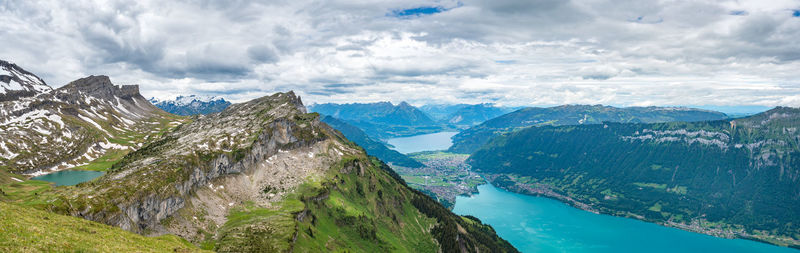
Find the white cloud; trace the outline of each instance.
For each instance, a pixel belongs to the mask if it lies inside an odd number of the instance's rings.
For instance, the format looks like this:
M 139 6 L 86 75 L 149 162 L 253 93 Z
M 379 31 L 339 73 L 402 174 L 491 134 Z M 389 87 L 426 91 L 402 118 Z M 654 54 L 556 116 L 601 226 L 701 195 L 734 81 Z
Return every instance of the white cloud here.
M 526 1 L 492 0 L 385 2 L 360 0 L 344 1 L 136 1 L 0 1 L 0 58 L 17 63 L 57 87 L 88 74 L 106 74 L 119 83 L 138 83 L 146 96 L 168 97 L 180 94 L 220 95 L 238 102 L 280 91 L 295 90 L 308 102 L 332 102 L 409 101 L 415 104 L 453 102 L 492 102 L 509 105 L 551 105 L 569 103 L 627 105 L 795 105 L 800 94 L 800 19 L 791 15 L 797 1 L 621 1 L 599 0 L 573 1 L 549 0 Z M 440 12 L 395 17 L 398 10 L 436 6 Z

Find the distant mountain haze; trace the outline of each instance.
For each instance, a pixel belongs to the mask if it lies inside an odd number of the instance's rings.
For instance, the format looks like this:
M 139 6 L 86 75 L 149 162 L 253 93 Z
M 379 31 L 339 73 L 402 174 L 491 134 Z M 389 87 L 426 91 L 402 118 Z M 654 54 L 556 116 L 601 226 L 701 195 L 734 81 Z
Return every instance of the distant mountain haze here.
M 563 105 L 547 108 L 533 107 L 525 108 L 488 120 L 480 124 L 465 130 L 453 137 L 454 144 L 448 151 L 459 153 L 472 153 L 492 138 L 502 133 L 509 132 L 531 126 L 596 124 L 608 121 L 613 122 L 648 123 L 678 121 L 697 121 L 716 120 L 728 118 L 724 113 L 706 110 L 678 107 L 628 107 L 622 108 L 598 105 Z
M 395 105 L 389 102 L 372 103 L 334 104 L 331 103 L 323 104 L 313 104 L 308 107 L 309 111 L 331 116 L 344 121 L 361 129 L 373 138 L 383 140 L 394 137 L 417 135 L 418 134 L 438 132 L 445 130 L 447 127 L 433 120 L 426 114 L 415 107 L 405 102 Z

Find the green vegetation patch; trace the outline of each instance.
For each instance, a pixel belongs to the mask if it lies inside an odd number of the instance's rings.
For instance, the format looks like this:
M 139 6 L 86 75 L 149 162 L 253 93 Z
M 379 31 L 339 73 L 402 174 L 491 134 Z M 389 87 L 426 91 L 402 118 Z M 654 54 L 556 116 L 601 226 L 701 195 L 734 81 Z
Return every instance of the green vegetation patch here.
M 67 252 L 199 252 L 203 251 L 186 241 L 174 235 L 168 235 L 156 237 L 147 237 L 125 231 L 119 228 L 78 218 L 38 210 L 0 202 L 0 251 L 5 252 L 27 251 L 34 252 L 48 252 L 52 251 Z

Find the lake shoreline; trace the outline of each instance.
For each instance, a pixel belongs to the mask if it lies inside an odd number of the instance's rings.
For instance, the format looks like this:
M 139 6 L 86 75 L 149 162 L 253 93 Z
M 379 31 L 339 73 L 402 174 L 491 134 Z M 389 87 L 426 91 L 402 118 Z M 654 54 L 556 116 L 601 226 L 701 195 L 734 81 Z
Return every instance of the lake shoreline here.
M 589 204 L 578 201 L 571 197 L 560 194 L 546 187 L 534 187 L 514 181 L 516 187 L 502 186 L 496 186 L 492 183 L 494 179 L 503 174 L 491 174 L 479 173 L 486 179 L 487 183 L 492 185 L 499 189 L 514 193 L 531 196 L 542 197 L 555 200 L 581 210 L 597 214 L 607 215 L 617 217 L 630 218 L 666 227 L 674 228 L 690 232 L 728 239 L 742 239 L 782 247 L 796 249 L 800 249 L 800 244 L 781 244 L 762 239 L 750 234 L 745 233 L 742 231 L 722 230 L 718 229 L 703 229 L 682 223 L 668 222 L 664 222 L 648 219 L 643 216 L 628 212 L 623 216 L 612 212 L 613 210 L 598 209 L 594 208 Z

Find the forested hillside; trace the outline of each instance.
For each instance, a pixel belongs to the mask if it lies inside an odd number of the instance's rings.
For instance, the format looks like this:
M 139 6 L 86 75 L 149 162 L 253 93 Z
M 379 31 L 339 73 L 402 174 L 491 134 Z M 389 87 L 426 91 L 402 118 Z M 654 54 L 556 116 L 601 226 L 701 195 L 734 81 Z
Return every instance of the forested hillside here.
M 777 108 L 764 113 L 741 119 L 690 123 L 680 122 L 649 124 L 609 123 L 591 125 L 533 127 L 497 138 L 469 158 L 469 162 L 475 170 L 486 173 L 497 186 L 521 192 L 550 195 L 584 204 L 584 208 L 620 215 L 637 217 L 670 225 L 717 235 L 747 237 L 784 245 L 798 244 L 800 233 L 800 157 L 799 139 L 800 108 Z

